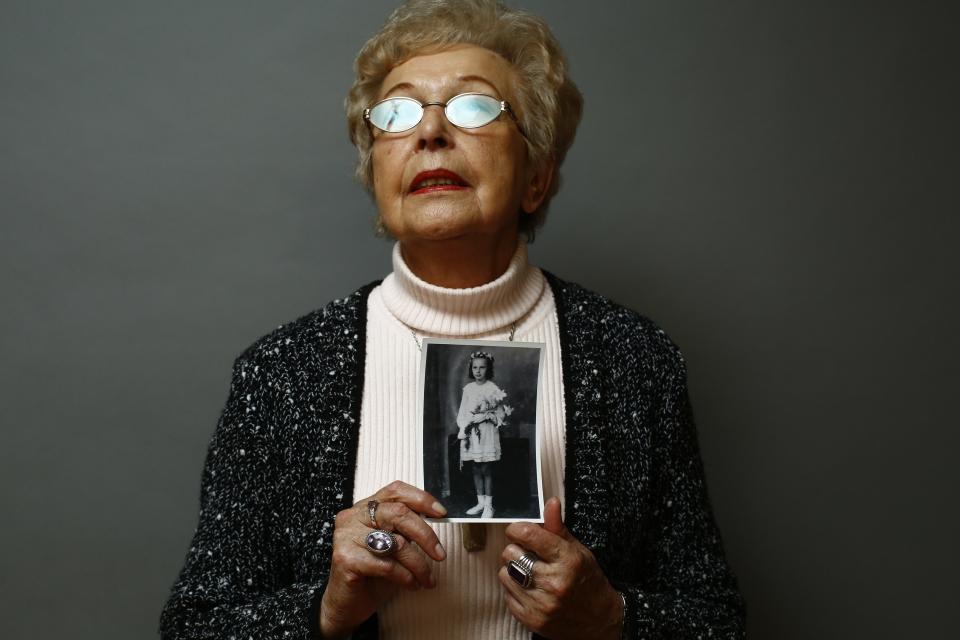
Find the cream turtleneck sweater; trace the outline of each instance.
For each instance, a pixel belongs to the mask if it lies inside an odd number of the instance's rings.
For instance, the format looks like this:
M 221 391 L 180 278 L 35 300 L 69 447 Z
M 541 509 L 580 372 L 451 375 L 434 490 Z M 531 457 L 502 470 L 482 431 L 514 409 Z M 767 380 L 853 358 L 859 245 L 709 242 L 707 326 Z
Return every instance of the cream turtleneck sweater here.
M 365 373 L 353 501 L 364 499 L 396 478 L 416 486 L 421 458 L 417 436 L 417 399 L 419 379 L 420 350 L 415 338 L 432 337 L 507 340 L 513 323 L 517 324 L 514 340 L 545 343 L 544 360 L 538 395 L 538 409 L 541 420 L 541 458 L 544 499 L 557 495 L 563 501 L 565 417 L 558 327 L 553 296 L 542 271 L 528 264 L 526 244 L 521 240 L 506 272 L 494 281 L 471 289 L 448 289 L 429 284 L 412 273 L 402 258 L 399 243 L 393 249 L 393 272 L 371 292 L 368 303 Z M 381 639 L 528 638 L 530 634 L 508 613 L 497 573 L 502 564 L 501 553 L 506 544 L 503 525 L 487 525 L 487 540 L 483 551 L 469 552 L 463 549 L 460 524 L 436 523 L 432 525 L 448 554 L 445 561 L 432 564 L 437 587 L 413 592 L 402 590 L 378 612 Z M 492 506 L 497 507 L 495 488 Z

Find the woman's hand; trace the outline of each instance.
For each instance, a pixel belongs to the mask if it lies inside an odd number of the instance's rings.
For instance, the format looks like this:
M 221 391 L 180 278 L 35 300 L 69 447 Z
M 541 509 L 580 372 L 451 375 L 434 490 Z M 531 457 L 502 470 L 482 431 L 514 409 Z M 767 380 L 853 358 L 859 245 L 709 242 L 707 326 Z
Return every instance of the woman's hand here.
M 504 563 L 518 559 L 527 551 L 533 551 L 539 558 L 533 568 L 533 583 L 525 590 L 509 576 L 506 566 L 502 567 L 498 576 L 506 591 L 507 608 L 515 618 L 531 631 L 555 640 L 570 638 L 619 638 L 623 604 L 619 594 L 613 589 L 590 550 L 578 542 L 563 525 L 559 499 L 551 498 L 545 505 L 543 528 L 531 523 L 513 523 L 506 528 L 506 536 L 513 543 L 506 546 L 502 555 Z
M 333 536 L 333 552 L 329 579 L 322 598 L 319 616 L 320 630 L 323 638 L 345 638 L 401 587 L 412 590 L 435 587 L 428 556 L 437 561 L 445 560 L 446 554 L 435 533 L 419 514 L 442 518 L 447 513 L 444 508 L 431 494 L 400 481 L 394 481 L 368 498 L 337 514 Z M 389 556 L 376 556 L 366 547 L 365 540 L 372 527 L 367 506 L 369 500 L 377 500 L 376 520 L 381 529 L 396 533 L 397 549 Z

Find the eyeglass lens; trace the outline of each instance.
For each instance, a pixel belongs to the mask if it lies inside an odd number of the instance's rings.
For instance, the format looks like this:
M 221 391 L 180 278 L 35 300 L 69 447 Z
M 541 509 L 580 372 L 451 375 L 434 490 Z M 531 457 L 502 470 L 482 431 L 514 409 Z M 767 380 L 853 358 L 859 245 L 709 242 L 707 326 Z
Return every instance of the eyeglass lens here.
M 456 126 L 464 128 L 476 128 L 493 122 L 501 112 L 501 102 L 495 98 L 481 94 L 463 94 L 452 99 L 443 107 L 447 119 Z M 369 121 L 379 129 L 389 132 L 402 132 L 415 127 L 422 119 L 424 108 L 417 100 L 405 97 L 396 97 L 382 101 L 373 106 L 369 112 Z

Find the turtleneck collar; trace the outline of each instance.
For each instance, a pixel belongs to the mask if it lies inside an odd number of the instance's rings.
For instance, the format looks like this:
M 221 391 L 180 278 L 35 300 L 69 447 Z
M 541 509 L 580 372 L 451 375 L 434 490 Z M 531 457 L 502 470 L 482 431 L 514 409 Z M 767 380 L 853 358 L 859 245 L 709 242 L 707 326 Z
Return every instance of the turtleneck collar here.
M 536 304 L 542 295 L 546 285 L 545 277 L 539 269 L 528 264 L 526 242 L 521 239 L 506 271 L 493 281 L 477 287 L 458 289 L 440 287 L 422 280 L 411 271 L 403 259 L 399 243 L 393 247 L 393 272 L 385 278 L 381 286 L 382 297 L 386 307 L 400 321 L 416 331 L 444 336 L 472 336 L 508 328 L 515 322 L 519 322 Z

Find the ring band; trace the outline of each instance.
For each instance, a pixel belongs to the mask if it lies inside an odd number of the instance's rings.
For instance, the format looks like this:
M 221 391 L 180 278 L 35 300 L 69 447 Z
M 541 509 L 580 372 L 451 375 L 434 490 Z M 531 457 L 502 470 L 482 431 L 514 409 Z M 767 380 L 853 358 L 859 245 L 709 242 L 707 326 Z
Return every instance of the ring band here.
M 519 559 L 510 561 L 507 567 L 508 573 L 513 580 L 524 589 L 528 588 L 532 585 L 533 581 L 532 573 L 534 564 L 538 559 L 534 553 L 530 552 L 525 552 Z
M 372 553 L 379 556 L 384 556 L 392 554 L 396 549 L 397 544 L 395 536 L 391 533 L 383 530 L 377 529 L 368 533 L 365 539 L 365 544 L 368 550 Z
M 368 515 L 372 525 L 373 529 L 380 529 L 376 519 L 376 511 L 380 501 L 373 499 L 367 502 Z

